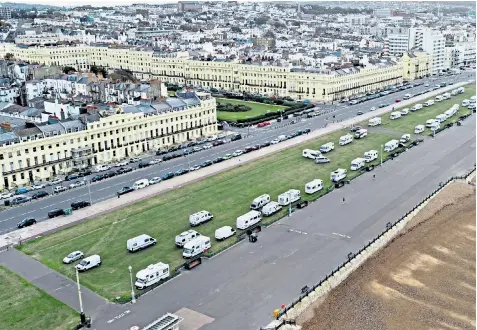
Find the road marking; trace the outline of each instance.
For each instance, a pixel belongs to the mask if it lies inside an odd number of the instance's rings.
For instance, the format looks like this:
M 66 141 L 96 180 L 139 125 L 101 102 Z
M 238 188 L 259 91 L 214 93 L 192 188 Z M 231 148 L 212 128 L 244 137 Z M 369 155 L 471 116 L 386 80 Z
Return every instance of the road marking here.
M 333 233 L 333 235 L 334 235 L 345 238 L 349 239 L 352 237 L 343 234 L 337 233 Z
M 126 310 L 126 311 L 116 316 L 112 319 L 108 320 L 107 323 L 110 324 L 117 320 L 118 320 L 131 313 L 131 311 L 130 310 Z
M 67 284 L 67 285 L 59 287 L 53 290 L 52 292 L 55 292 L 62 289 L 72 285 L 73 284 Z
M 289 232 L 293 232 L 304 235 L 308 235 L 307 234 L 306 232 L 294 229 L 289 229 Z

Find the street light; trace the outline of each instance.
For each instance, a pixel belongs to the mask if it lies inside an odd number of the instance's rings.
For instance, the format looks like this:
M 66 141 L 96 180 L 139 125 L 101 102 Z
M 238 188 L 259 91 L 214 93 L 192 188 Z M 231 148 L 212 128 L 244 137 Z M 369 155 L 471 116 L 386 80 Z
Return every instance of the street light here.
M 382 167 L 383 160 L 383 157 L 384 147 L 385 146 L 381 145 L 380 162 Z
M 76 276 L 77 288 L 79 301 L 80 307 L 80 316 L 81 322 L 83 325 L 86 321 L 86 317 L 84 313 L 82 298 L 81 288 L 79 280 L 79 273 L 78 268 L 75 267 Z
M 91 180 L 88 180 L 88 191 L 90 203 L 92 206 L 92 199 L 90 186 L 91 184 Z
M 292 213 L 292 209 L 291 204 L 292 206 L 291 197 L 291 193 L 288 193 L 289 203 L 289 209 L 288 216 L 290 217 Z
M 136 301 L 134 289 L 132 275 L 132 266 L 130 266 L 128 267 L 130 276 L 131 290 L 131 297 L 132 299 L 131 301 L 134 305 L 136 302 Z

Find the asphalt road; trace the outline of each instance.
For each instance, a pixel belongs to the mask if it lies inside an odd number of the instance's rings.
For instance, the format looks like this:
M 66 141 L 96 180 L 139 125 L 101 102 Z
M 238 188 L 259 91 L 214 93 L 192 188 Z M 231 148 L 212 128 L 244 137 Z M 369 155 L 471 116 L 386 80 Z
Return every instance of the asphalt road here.
M 472 117 L 460 127 L 454 127 L 426 140 L 423 144 L 404 153 L 375 170 L 376 180 L 368 173 L 356 179 L 352 183 L 321 198 L 316 202 L 269 227 L 259 234 L 259 241 L 254 244 L 244 241 L 191 271 L 185 271 L 182 275 L 141 297 L 136 304 L 123 306 L 97 314 L 92 328 L 97 330 L 128 329 L 132 326 L 143 326 L 167 312 L 174 312 L 185 307 L 214 318 L 213 322 L 200 329 L 207 330 L 256 330 L 272 321 L 272 311 L 282 304 L 288 304 L 300 294 L 300 289 L 305 285 L 313 285 L 344 261 L 349 252 L 355 252 L 384 229 L 387 222 L 396 220 L 421 201 L 439 185 L 453 175 L 462 175 L 474 166 L 476 156 L 475 121 Z M 346 203 L 342 203 L 342 197 L 346 197 Z
M 298 119 L 297 123 L 290 125 L 288 120 L 263 128 L 254 128 L 238 130 L 246 135 L 244 139 L 232 142 L 180 158 L 118 176 L 102 181 L 86 186 L 75 188 L 59 194 L 13 207 L 0 212 L 0 234 L 9 232 L 16 229 L 16 224 L 27 217 L 33 217 L 38 221 L 46 220 L 48 211 L 57 208 L 68 208 L 72 202 L 80 200 L 90 200 L 94 202 L 102 201 L 116 196 L 116 192 L 125 186 L 132 186 L 135 181 L 145 178 L 149 179 L 153 177 L 160 176 L 168 172 L 172 172 L 200 164 L 204 161 L 213 159 L 246 147 L 269 141 L 281 135 L 289 135 L 300 129 L 309 128 L 313 130 L 321 128 L 329 122 L 344 120 L 356 116 L 358 111 L 367 112 L 373 107 L 377 107 L 383 103 L 394 103 L 396 99 L 401 98 L 408 93 L 414 93 L 429 89 L 423 85 L 417 87 L 391 94 L 353 106 L 345 106 L 341 105 L 333 106 L 328 105 L 319 106 L 326 114 L 310 119 Z M 431 87 L 442 81 L 457 82 L 470 79 L 469 75 L 475 76 L 475 72 L 464 72 L 459 76 L 431 78 L 414 82 L 429 82 Z M 51 193 L 53 188 L 48 186 L 45 190 Z M 68 186 L 72 182 L 63 182 L 63 185 Z M 151 159 L 150 155 L 144 159 Z M 138 164 L 131 164 L 131 168 Z M 91 179 L 91 175 L 85 179 Z

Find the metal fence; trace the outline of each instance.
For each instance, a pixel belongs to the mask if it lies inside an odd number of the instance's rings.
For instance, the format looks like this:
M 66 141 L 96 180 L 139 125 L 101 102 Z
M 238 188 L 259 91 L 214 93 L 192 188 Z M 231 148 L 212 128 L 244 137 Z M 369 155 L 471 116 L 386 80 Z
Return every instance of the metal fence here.
M 416 209 L 435 195 L 449 183 L 455 180 L 465 179 L 476 170 L 475 163 L 474 168 L 462 176 L 453 176 L 444 183 L 440 183 L 438 188 L 436 189 L 403 216 L 394 222 L 388 222 L 385 229 L 373 239 L 355 253 L 351 252 L 347 255 L 347 259 L 345 260 L 330 273 L 313 286 L 314 287 L 309 288 L 289 305 L 280 311 L 277 318 L 278 319 L 285 314 L 312 292 L 314 291 L 348 264 L 358 257 L 368 248 L 402 221 L 410 214 L 416 210 Z M 281 320 L 280 323 L 272 328 L 265 328 L 261 327 L 260 330 L 276 330 L 286 324 L 290 324 L 291 320 Z

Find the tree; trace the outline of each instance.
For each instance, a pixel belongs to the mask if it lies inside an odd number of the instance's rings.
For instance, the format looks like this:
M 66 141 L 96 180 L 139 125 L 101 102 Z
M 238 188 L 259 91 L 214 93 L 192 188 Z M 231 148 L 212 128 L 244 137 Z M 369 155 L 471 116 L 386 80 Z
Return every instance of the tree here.
M 76 72 L 76 69 L 73 67 L 69 66 L 65 66 L 65 68 L 64 66 L 62 70 L 65 74 L 69 74 L 73 72 Z
M 8 61 L 9 60 L 15 59 L 14 58 L 14 57 L 13 53 L 6 53 L 4 57 L 4 59 Z

